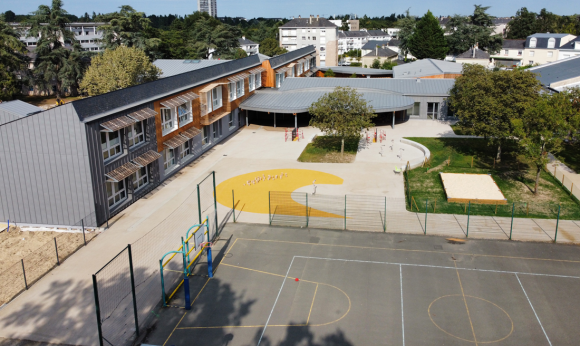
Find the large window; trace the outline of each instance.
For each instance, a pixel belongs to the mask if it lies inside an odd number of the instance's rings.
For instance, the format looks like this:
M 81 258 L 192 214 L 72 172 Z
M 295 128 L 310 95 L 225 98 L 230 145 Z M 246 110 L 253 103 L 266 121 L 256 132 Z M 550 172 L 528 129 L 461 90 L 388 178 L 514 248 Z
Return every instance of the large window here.
M 553 52 L 552 51 L 548 51 L 547 53 L 547 57 L 553 57 Z
M 427 104 L 427 114 L 428 118 L 433 119 L 438 119 L 439 109 L 439 103 L 435 103 L 429 102 Z
M 133 190 L 136 191 L 147 185 L 149 181 L 148 176 L 148 170 L 147 166 L 143 167 L 142 167 L 137 171 L 133 174 Z
M 221 123 L 221 121 L 218 121 L 212 124 L 213 135 L 213 138 L 216 139 L 220 137 L 221 135 L 221 126 L 219 126 Z
M 532 48 L 536 48 L 537 40 L 536 38 L 532 38 L 530 39 L 530 43 L 529 47 Z
M 255 90 L 255 76 L 253 75 L 249 75 L 249 79 L 248 77 L 249 83 L 249 90 L 250 92 L 254 90 Z
M 229 95 L 230 101 L 232 101 L 236 99 L 236 91 L 235 82 L 232 82 L 228 84 L 229 90 Z
M 144 142 L 145 140 L 145 135 L 144 130 L 146 126 L 144 121 L 140 121 L 142 122 L 137 122 L 128 127 L 127 134 L 129 144 L 129 148 L 139 144 Z
M 547 46 L 547 48 L 555 48 L 555 39 L 553 38 L 549 38 Z
M 235 127 L 234 126 L 234 115 L 232 111 L 228 116 L 228 122 L 229 128 Z
M 106 182 L 107 195 L 109 208 L 112 208 L 118 205 L 122 202 L 127 198 L 127 194 L 126 190 L 125 181 L 123 180 L 119 182 Z
M 202 129 L 202 145 L 205 145 L 209 143 L 209 126 L 204 126 Z
M 419 116 L 420 114 L 420 102 L 415 102 L 413 106 L 413 107 L 408 110 L 408 115 L 413 116 Z
M 177 107 L 178 117 L 179 115 L 179 125 L 180 127 L 192 122 L 191 103 L 187 102 Z
M 211 109 L 208 111 L 212 111 L 218 109 L 223 106 L 222 105 L 222 90 L 221 86 L 217 86 L 217 87 L 211 90 L 211 93 L 208 93 L 211 103 Z
M 122 150 L 121 138 L 121 134 L 120 130 L 115 132 L 101 132 L 101 139 L 103 158 L 105 161 L 120 154 Z
M 171 132 L 177 128 L 177 124 L 175 118 L 174 120 L 174 115 L 171 109 L 167 108 L 162 108 L 161 111 L 161 116 L 162 124 L 161 122 L 162 130 L 162 135 L 165 135 Z
M 236 82 L 236 93 L 238 98 L 244 95 L 244 81 L 243 79 Z
M 191 154 L 191 150 L 189 141 L 185 141 L 180 147 L 180 159 L 182 159 L 190 155 Z
M 163 151 L 164 160 L 164 168 L 166 172 L 176 165 L 175 155 L 175 151 L 176 150 L 168 148 Z
M 535 53 L 534 51 L 530 51 L 529 54 L 530 57 L 532 57 L 536 54 Z
M 261 87 L 262 83 L 261 85 L 261 73 L 256 73 L 255 76 L 255 80 L 256 88 L 257 88 Z
M 276 88 L 280 88 L 281 85 L 285 78 L 284 77 L 284 73 L 276 73 Z

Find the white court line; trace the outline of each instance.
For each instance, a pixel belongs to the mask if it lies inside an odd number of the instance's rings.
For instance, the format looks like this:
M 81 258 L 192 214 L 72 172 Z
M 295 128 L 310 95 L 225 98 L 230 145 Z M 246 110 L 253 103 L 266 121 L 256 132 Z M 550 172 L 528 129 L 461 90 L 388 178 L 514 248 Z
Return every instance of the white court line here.
M 495 273 L 516 274 L 539 276 L 553 277 L 568 278 L 580 279 L 580 277 L 576 276 L 571 276 L 552 274 L 532 273 L 509 271 L 504 271 L 484 269 L 480 269 L 466 268 L 430 265 L 416 264 L 412 264 L 392 262 L 369 261 L 359 260 L 341 259 L 331 258 L 327 258 L 304 256 L 294 256 L 293 259 L 298 258 L 315 259 L 336 261 L 353 262 L 363 263 L 384 264 L 396 265 L 405 266 L 424 267 L 433 268 L 460 270 L 472 271 L 491 272 Z
M 273 312 L 278 300 L 284 285 L 287 279 L 290 270 L 293 263 L 294 259 L 297 256 L 294 256 L 289 266 L 285 277 L 283 281 L 275 301 L 271 311 L 265 325 L 261 335 L 257 344 L 257 346 L 261 345 L 260 344 L 267 327 L 270 320 Z
M 405 346 L 405 336 L 404 329 L 405 331 L 404 324 L 404 318 L 403 299 L 403 292 L 402 273 L 402 267 L 403 266 L 399 265 L 400 269 L 400 281 L 401 299 L 401 306 L 402 324 L 402 336 L 403 346 Z
M 532 309 L 537 319 L 538 323 L 539 323 L 546 338 L 550 346 L 552 346 L 552 345 L 548 336 L 547 335 L 546 331 L 544 329 L 543 325 L 542 325 L 538 316 L 527 294 L 517 274 L 516 273 L 516 277 Z

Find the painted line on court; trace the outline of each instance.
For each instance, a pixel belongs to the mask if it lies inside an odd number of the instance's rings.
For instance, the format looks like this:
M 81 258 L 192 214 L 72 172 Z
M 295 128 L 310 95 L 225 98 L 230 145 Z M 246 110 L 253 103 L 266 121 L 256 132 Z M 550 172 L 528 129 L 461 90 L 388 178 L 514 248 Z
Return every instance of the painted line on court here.
M 550 346 L 552 346 L 551 342 L 540 320 L 529 298 L 519 278 L 517 274 L 516 273 L 516 277 L 527 299 L 529 304 L 533 311 L 537 320 L 540 325 L 543 332 Z
M 303 245 L 322 246 L 338 247 L 353 248 L 368 249 L 381 250 L 398 251 L 409 252 L 419 252 L 441 254 L 453 254 L 453 252 L 444 251 L 422 250 L 401 249 L 395 248 L 370 247 L 364 246 L 343 245 L 329 244 L 311 243 L 303 242 L 285 241 L 275 240 L 269 240 L 250 238 L 242 238 L 237 238 L 237 239 L 253 241 L 270 242 L 287 243 Z M 484 257 L 500 258 L 515 259 L 530 260 L 545 261 L 566 262 L 573 263 L 580 263 L 580 260 L 572 260 L 558 259 L 542 258 L 524 257 L 514 256 L 492 255 L 481 254 L 465 253 L 457 253 L 465 256 Z
M 260 345 L 262 339 L 272 315 L 282 290 L 286 281 L 286 279 L 283 281 L 277 296 L 271 311 L 265 325 L 258 342 L 257 345 L 258 346 Z M 294 256 L 288 268 L 285 278 L 287 278 L 295 257 Z
M 443 269 L 457 269 L 454 267 L 442 266 L 430 265 L 416 264 L 412 264 L 393 262 L 368 261 L 362 260 L 341 259 L 331 258 L 316 257 L 306 256 L 294 256 L 294 258 L 302 258 L 313 259 L 328 260 L 350 262 L 368 263 L 377 264 L 385 264 L 406 266 L 417 267 L 438 268 Z M 531 273 L 508 271 L 501 271 L 497 270 L 481 269 L 465 268 L 457 267 L 458 270 L 489 272 L 498 273 L 527 275 L 566 278 L 580 279 L 580 277 L 576 276 L 571 276 L 552 274 L 535 273 Z
M 310 318 L 312 310 L 316 296 L 316 295 L 318 288 L 319 285 L 317 283 L 316 286 L 313 298 L 309 312 L 308 317 L 306 323 L 307 326 L 309 323 Z
M 165 346 L 167 342 L 168 342 L 172 335 L 174 333 L 178 326 L 181 322 L 187 313 L 188 312 L 185 312 L 172 331 L 166 340 L 163 344 L 162 346 Z
M 474 339 L 475 345 L 477 346 L 478 344 L 472 321 L 466 299 L 465 300 L 465 295 L 460 277 L 459 272 L 456 265 L 456 262 L 454 261 L 455 268 L 458 279 L 460 285 L 462 296 L 466 309 L 468 317 L 472 331 Z
M 404 315 L 403 296 L 403 291 L 402 272 L 402 267 L 403 266 L 399 265 L 400 269 L 400 281 L 401 301 L 401 307 L 402 327 L 402 342 L 403 346 L 405 346 L 405 334 L 404 319 Z

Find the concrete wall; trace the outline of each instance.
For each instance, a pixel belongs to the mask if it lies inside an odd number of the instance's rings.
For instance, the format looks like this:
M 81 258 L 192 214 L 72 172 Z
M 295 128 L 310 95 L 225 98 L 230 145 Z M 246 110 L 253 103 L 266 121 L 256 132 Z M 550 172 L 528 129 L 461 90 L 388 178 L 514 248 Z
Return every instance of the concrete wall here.
M 65 105 L 0 126 L 0 207 L 0 219 L 16 222 L 56 225 L 79 225 L 83 219 L 86 225 L 96 226 L 96 220 L 85 127 L 79 120 L 72 106 Z
M 522 60 L 522 65 L 541 65 L 558 60 L 559 52 L 557 48 L 552 49 L 536 48 L 526 48 L 523 55 Z M 531 52 L 533 52 L 533 56 L 529 56 Z M 550 58 L 549 53 L 553 54 Z
M 434 102 L 439 103 L 439 114 L 436 120 L 443 120 L 447 119 L 448 108 L 447 97 L 438 97 L 412 96 L 408 96 L 413 98 L 417 102 L 421 102 L 420 109 L 420 115 L 410 115 L 410 119 L 430 119 L 427 114 L 428 108 L 428 102 Z M 410 112 L 407 114 L 411 114 Z

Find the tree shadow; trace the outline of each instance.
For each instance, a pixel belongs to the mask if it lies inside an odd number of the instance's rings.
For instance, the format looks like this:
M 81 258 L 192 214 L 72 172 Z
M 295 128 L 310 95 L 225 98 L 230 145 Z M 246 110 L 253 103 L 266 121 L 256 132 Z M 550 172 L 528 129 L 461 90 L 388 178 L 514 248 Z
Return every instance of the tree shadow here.
M 301 326 L 297 327 L 286 327 L 285 335 L 281 341 L 274 341 L 266 335 L 261 338 L 260 345 L 263 346 L 313 346 L 351 346 L 355 345 L 346 336 L 343 331 L 338 328 L 333 332 L 328 334 L 322 335 L 313 331 L 311 326 Z M 262 334 L 262 328 L 256 331 L 254 339 L 255 343 L 259 341 Z

